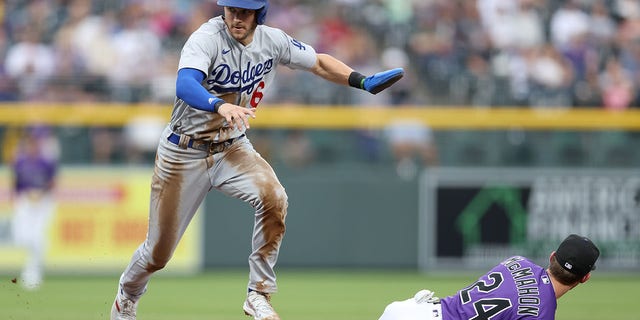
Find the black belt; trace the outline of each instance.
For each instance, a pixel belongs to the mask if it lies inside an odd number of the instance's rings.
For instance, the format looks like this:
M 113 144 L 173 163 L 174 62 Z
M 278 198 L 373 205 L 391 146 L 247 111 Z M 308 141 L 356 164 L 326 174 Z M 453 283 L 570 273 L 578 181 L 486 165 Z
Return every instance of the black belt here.
M 237 137 L 229 139 L 221 142 L 217 142 L 202 140 L 189 139 L 186 147 L 207 152 L 211 154 L 219 153 L 223 151 L 230 146 L 236 141 L 244 137 L 245 133 Z M 167 140 L 179 146 L 180 146 L 180 135 L 173 133 L 171 133 Z

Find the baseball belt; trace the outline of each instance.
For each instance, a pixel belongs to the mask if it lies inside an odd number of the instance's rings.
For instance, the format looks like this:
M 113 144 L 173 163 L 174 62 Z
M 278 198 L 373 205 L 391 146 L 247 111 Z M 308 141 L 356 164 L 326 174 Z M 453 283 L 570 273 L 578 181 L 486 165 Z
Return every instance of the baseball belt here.
M 167 139 L 174 144 L 184 149 L 189 148 L 207 152 L 210 154 L 218 153 L 223 151 L 230 146 L 236 141 L 244 137 L 245 134 L 240 135 L 240 136 L 223 141 L 219 142 L 192 139 L 186 135 L 180 135 L 175 133 L 171 133 Z

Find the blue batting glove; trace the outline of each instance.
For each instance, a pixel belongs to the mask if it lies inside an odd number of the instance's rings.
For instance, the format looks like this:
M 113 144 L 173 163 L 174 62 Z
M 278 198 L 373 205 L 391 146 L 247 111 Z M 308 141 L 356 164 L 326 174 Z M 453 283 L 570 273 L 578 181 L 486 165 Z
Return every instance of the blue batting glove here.
M 365 78 L 362 84 L 362 88 L 367 91 L 373 94 L 376 94 L 392 85 L 404 76 L 404 68 L 395 68 L 387 71 L 379 72 L 371 76 Z

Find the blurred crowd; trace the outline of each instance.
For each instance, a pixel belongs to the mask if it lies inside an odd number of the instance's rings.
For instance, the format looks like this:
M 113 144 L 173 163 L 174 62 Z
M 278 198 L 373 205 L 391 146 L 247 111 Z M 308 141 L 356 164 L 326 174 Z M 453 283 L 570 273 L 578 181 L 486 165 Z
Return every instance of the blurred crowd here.
M 271 0 L 266 24 L 280 28 L 322 52 L 333 54 L 365 75 L 389 68 L 404 67 L 408 73 L 403 81 L 376 96 L 323 81 L 308 73 L 281 68 L 278 83 L 265 96 L 265 103 L 295 103 L 307 105 L 356 105 L 365 107 L 436 106 L 463 106 L 494 107 L 507 106 L 564 108 L 585 107 L 620 110 L 640 105 L 640 1 L 631 0 Z M 181 47 L 190 33 L 206 20 L 223 12 L 213 0 L 5 0 L 0 5 L 2 16 L 0 37 L 0 101 L 160 103 L 170 105 L 174 98 L 176 68 Z M 365 153 L 375 150 L 373 133 L 364 131 L 355 133 Z M 112 141 L 107 129 L 92 135 L 103 146 Z M 418 128 L 422 137 L 413 140 L 434 142 L 428 128 Z M 434 163 L 434 151 L 415 151 L 425 155 L 425 163 Z M 390 128 L 388 141 L 403 136 Z M 295 131 L 290 138 L 296 141 L 303 135 Z M 312 154 L 293 150 L 290 154 Z
M 322 82 L 307 74 L 285 70 L 278 87 L 270 91 L 267 101 L 310 104 L 445 105 L 508 106 L 598 107 L 621 109 L 640 105 L 638 90 L 640 83 L 640 2 L 636 0 L 336 0 L 326 1 L 296 0 L 272 0 L 267 22 L 314 46 L 318 51 L 334 54 L 365 74 L 389 67 L 404 66 L 409 72 L 406 81 L 382 98 L 375 98 Z M 180 48 L 190 33 L 206 20 L 222 12 L 213 0 L 120 0 L 102 1 L 80 0 L 5 0 L 1 6 L 3 14 L 0 45 L 0 101 L 79 101 L 154 102 L 169 103 L 173 98 L 175 73 Z

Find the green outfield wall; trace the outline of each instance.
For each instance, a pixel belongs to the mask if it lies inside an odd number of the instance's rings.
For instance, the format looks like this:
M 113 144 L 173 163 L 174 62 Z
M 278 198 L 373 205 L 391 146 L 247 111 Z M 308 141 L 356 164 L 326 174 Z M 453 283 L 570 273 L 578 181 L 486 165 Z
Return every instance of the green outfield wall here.
M 279 259 L 279 266 L 296 267 L 384 267 L 415 268 L 417 264 L 417 241 L 418 199 L 417 180 L 405 181 L 398 178 L 393 169 L 367 166 L 333 165 L 300 170 L 275 168 L 289 196 L 289 206 L 287 220 L 287 229 Z M 206 200 L 204 232 L 205 246 L 205 267 L 225 267 L 246 266 L 250 245 L 253 211 L 249 205 L 212 191 Z

